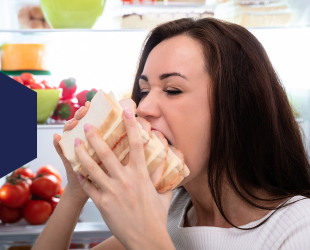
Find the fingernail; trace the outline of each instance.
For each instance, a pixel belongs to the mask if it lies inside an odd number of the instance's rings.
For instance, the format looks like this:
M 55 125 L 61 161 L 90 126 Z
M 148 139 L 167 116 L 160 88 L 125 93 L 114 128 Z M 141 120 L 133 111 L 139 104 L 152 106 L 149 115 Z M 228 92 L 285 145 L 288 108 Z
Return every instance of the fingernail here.
M 84 179 L 84 176 L 80 174 L 78 174 L 77 177 L 80 182 Z
M 75 112 L 78 113 L 83 109 L 83 106 L 82 106 Z
M 73 118 L 69 120 L 68 123 L 71 124 L 73 122 L 74 118 Z
M 124 115 L 127 119 L 131 119 L 132 118 L 132 114 L 130 109 L 126 108 L 125 110 L 124 108 Z
M 84 129 L 87 133 L 90 129 L 91 131 L 91 127 L 92 128 L 90 124 L 86 123 L 84 126 Z
M 81 144 L 81 140 L 79 138 L 75 138 L 75 146 L 79 146 Z

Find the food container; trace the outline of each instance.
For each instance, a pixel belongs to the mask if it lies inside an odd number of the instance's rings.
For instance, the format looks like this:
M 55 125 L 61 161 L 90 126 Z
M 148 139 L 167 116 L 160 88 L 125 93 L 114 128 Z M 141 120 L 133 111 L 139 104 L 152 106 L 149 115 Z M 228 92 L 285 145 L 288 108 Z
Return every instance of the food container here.
M 202 5 L 206 3 L 207 2 L 214 1 L 216 0 L 122 0 L 123 4 L 127 5 L 128 4 L 132 4 L 149 5 L 159 4 L 161 3 L 166 5 L 173 4 L 179 4 L 184 5 L 182 4 L 193 5 L 198 4 Z
M 61 95 L 62 89 L 36 89 L 33 91 L 37 92 L 37 123 L 44 123 L 53 113 L 58 103 L 59 99 Z
M 277 27 L 286 26 L 290 25 L 291 19 L 291 10 L 289 5 L 287 1 L 255 2 L 247 1 L 249 2 L 237 1 L 230 1 L 218 5 L 215 10 L 215 18 L 217 18 L 238 24 L 242 26 L 251 28 L 254 27 Z
M 42 9 L 41 9 L 39 0 L 23 0 L 19 1 L 15 0 L 15 8 L 17 16 L 19 27 L 19 28 L 24 29 L 49 29 L 51 28 L 47 22 L 46 21 L 43 15 Z
M 1 246 L 1 242 L 0 245 L 0 250 L 31 250 L 32 241 L 19 241 L 21 240 L 14 241 L 10 240 L 8 241 L 3 241 L 2 244 L 2 249 Z
M 178 3 L 193 4 L 203 4 L 207 1 L 205 0 L 165 0 L 169 3 Z
M 259 1 L 254 1 L 237 0 L 233 1 L 230 1 L 217 5 L 214 12 L 214 17 L 220 19 L 235 23 L 248 28 L 275 27 L 281 27 L 294 26 L 299 25 L 299 20 L 302 15 L 301 10 L 304 8 L 299 4 L 303 5 L 302 1 L 274 0 L 267 1 L 263 0 Z
M 121 29 L 144 29 L 149 30 L 162 23 L 167 22 L 178 19 L 191 17 L 196 18 L 213 17 L 213 6 L 198 5 L 190 7 L 187 5 L 175 5 L 155 4 L 151 6 L 137 5 L 133 6 L 125 5 L 120 8 L 114 12 L 114 17 L 119 23 Z
M 61 29 L 65 28 L 70 29 L 76 29 L 74 28 L 83 29 L 88 29 L 93 27 L 98 18 L 102 15 L 105 4 L 105 0 L 41 0 L 41 7 L 45 17 L 50 26 L 54 28 Z
M 8 71 L 31 70 L 48 70 L 46 59 L 46 48 L 45 44 L 27 44 L 23 43 L 17 44 L 8 44 L 10 43 L 2 45 L 1 60 L 1 71 Z
M 56 107 L 61 96 L 62 90 L 62 89 L 57 88 L 59 89 L 33 89 L 33 91 L 37 92 L 37 122 L 38 124 L 42 124 L 46 122 L 47 120 L 52 114 Z M 31 73 L 33 76 L 34 81 L 37 83 L 42 83 L 40 82 L 45 81 L 47 82 L 51 85 L 55 87 L 58 87 L 58 82 L 55 82 L 53 77 L 49 71 L 0 71 L 3 73 L 9 76 L 10 77 L 19 76 L 23 73 Z

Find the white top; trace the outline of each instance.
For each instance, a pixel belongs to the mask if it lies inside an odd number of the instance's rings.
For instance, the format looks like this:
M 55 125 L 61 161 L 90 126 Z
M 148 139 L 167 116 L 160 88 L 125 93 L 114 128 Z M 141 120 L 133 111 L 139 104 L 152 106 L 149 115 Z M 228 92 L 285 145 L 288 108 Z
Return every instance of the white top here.
M 191 203 L 190 197 L 184 188 L 177 188 L 174 192 L 169 211 L 168 216 L 167 228 L 174 245 L 177 250 L 235 250 L 259 250 L 263 249 L 270 250 L 310 250 L 310 199 L 304 199 L 281 209 L 276 212 L 262 225 L 256 229 L 248 230 L 242 230 L 235 228 L 224 228 L 205 226 L 201 226 L 183 227 L 185 212 L 187 208 Z M 250 228 L 258 224 L 268 217 L 274 211 L 272 211 L 259 220 L 255 221 L 241 227 L 243 228 Z M 188 214 L 191 225 L 195 225 L 197 218 L 195 210 L 191 209 Z M 302 196 L 295 196 L 289 202 L 305 198 Z

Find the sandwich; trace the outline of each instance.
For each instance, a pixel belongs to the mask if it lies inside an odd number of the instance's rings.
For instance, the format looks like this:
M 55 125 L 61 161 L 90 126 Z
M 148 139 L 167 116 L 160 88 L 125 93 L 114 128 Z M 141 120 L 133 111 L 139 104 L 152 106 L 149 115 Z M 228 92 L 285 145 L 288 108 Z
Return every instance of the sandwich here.
M 78 159 L 75 154 L 74 147 L 74 139 L 78 137 L 85 142 L 86 149 L 95 162 L 102 168 L 104 172 L 108 174 L 107 170 L 87 140 L 84 131 L 84 124 L 88 123 L 97 128 L 100 134 L 122 165 L 127 165 L 130 157 L 129 142 L 127 135 L 125 126 L 122 117 L 123 107 L 136 111 L 136 105 L 132 99 L 124 99 L 118 102 L 113 93 L 107 94 L 100 89 L 93 98 L 91 104 L 87 113 L 72 130 L 64 132 L 59 143 L 65 156 L 71 164 L 74 171 L 83 175 L 98 188 L 98 186 L 87 173 Z M 184 161 L 183 154 L 173 146 L 168 144 L 167 140 L 161 132 L 152 130 L 149 122 L 141 117 L 137 117 L 139 132 L 143 141 L 145 158 L 147 169 L 151 179 L 158 193 L 162 193 L 176 188 L 184 178 L 188 176 L 190 172 Z

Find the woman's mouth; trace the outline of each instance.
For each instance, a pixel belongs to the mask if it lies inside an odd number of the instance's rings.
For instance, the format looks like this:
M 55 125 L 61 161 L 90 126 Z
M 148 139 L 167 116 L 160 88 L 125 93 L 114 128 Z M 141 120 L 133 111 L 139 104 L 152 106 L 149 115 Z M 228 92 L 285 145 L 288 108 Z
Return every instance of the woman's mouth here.
M 152 127 L 151 126 L 151 130 L 155 130 L 161 132 L 167 141 L 169 145 L 172 145 L 168 138 L 163 134 L 165 133 L 163 133 L 159 130 Z

